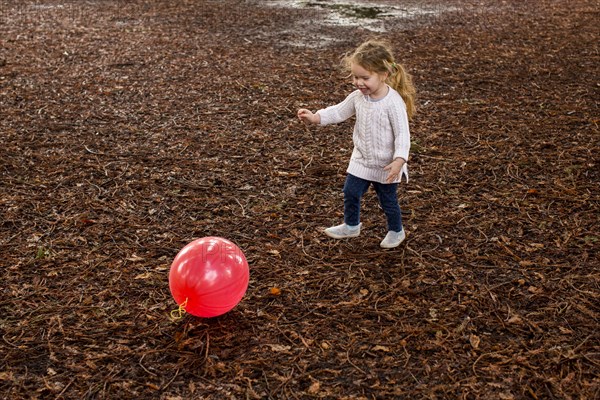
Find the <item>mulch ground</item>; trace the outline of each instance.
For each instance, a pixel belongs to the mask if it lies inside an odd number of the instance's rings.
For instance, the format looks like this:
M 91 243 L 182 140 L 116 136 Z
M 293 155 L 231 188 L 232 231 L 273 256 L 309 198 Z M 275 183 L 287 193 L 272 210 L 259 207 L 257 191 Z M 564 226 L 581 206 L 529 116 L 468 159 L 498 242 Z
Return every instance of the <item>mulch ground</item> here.
M 378 247 L 386 223 L 372 191 L 364 199 L 362 236 L 337 242 L 324 236 L 321 229 L 342 221 L 342 184 L 351 148 L 352 121 L 329 127 L 304 127 L 294 115 L 299 107 L 317 109 L 341 101 L 353 88 L 338 67 L 341 56 L 374 33 L 363 26 L 323 24 L 328 7 L 280 8 L 258 1 L 4 1 L 0 1 L 0 294 L 0 396 L 5 399 L 286 399 L 596 399 L 600 397 L 600 248 L 599 10 L 596 0 L 408 1 L 407 10 L 420 5 L 426 12 L 380 19 L 399 59 L 413 75 L 418 91 L 418 114 L 411 125 L 410 182 L 399 191 L 408 240 L 389 252 Z M 250 263 L 250 283 L 245 297 L 232 311 L 215 318 L 170 318 L 176 305 L 168 289 L 168 271 L 177 252 L 191 240 L 218 235 L 237 243 Z

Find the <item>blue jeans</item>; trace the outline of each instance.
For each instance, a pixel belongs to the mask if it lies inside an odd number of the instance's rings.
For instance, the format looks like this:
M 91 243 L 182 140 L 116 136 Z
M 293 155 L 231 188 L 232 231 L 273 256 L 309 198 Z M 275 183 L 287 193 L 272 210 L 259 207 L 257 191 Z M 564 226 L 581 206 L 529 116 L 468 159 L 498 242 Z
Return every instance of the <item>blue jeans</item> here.
M 344 221 L 347 225 L 354 226 L 360 224 L 360 209 L 362 196 L 366 193 L 371 183 L 375 190 L 381 206 L 387 218 L 387 222 L 388 230 L 398 232 L 402 231 L 402 223 L 401 210 L 398 203 L 397 194 L 398 183 L 386 184 L 364 180 L 348 173 L 343 190 L 344 196 Z

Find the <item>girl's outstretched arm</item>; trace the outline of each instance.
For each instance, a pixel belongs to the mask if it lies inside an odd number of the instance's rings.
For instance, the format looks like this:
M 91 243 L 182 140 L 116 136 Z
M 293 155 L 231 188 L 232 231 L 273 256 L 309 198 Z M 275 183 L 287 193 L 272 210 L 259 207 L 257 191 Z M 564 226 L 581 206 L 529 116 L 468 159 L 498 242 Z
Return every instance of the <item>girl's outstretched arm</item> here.
M 309 110 L 305 109 L 299 109 L 297 114 L 299 119 L 304 122 L 308 122 L 314 124 L 319 124 L 321 120 L 320 115 L 317 113 L 313 113 Z

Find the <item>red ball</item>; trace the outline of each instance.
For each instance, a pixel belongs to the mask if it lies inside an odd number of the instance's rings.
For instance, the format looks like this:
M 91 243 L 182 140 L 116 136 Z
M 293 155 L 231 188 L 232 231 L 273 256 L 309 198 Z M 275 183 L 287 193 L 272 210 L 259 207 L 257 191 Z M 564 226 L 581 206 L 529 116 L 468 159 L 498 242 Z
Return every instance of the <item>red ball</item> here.
M 169 274 L 169 288 L 174 299 L 186 312 L 199 317 L 212 317 L 221 315 L 233 309 L 242 299 L 247 289 L 249 281 L 249 268 L 246 258 L 238 246 L 226 239 L 218 237 L 206 237 L 193 241 L 180 250 L 172 263 Z

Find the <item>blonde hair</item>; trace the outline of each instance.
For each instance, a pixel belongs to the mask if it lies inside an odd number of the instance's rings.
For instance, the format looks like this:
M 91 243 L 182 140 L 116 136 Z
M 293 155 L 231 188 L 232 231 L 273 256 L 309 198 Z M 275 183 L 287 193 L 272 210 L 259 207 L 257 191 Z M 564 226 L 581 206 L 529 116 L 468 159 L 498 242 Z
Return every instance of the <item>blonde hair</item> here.
M 406 105 L 407 113 L 410 120 L 416 112 L 415 100 L 416 92 L 411 75 L 405 70 L 403 66 L 395 62 L 391 47 L 388 43 L 382 40 L 371 39 L 362 44 L 351 54 L 344 57 L 344 65 L 347 70 L 350 70 L 353 63 L 359 65 L 369 71 L 374 73 L 381 74 L 388 73 L 386 83 L 400 94 Z

